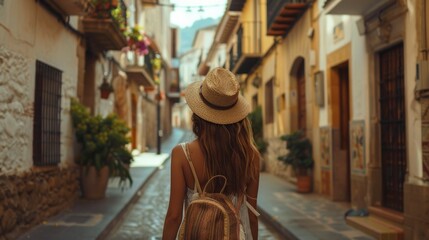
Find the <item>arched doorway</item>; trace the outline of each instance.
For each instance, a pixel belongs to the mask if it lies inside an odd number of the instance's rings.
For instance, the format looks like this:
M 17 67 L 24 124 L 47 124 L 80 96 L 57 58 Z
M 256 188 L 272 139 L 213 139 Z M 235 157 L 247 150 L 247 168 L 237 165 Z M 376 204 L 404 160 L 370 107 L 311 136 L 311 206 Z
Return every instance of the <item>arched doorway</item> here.
M 305 62 L 303 57 L 299 57 L 295 59 L 290 72 L 291 80 L 291 94 L 295 101 L 291 101 L 294 103 L 291 109 L 292 111 L 291 118 L 291 122 L 292 126 L 291 127 L 292 131 L 299 130 L 306 132 L 307 128 L 306 100 L 306 89 L 305 66 Z

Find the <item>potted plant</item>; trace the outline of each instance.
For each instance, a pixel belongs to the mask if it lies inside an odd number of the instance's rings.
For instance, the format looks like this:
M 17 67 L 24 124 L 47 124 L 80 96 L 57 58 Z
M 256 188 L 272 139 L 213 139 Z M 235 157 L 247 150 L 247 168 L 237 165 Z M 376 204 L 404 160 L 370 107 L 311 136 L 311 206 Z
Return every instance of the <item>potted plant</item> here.
M 302 193 L 311 192 L 311 176 L 309 175 L 309 171 L 313 166 L 312 147 L 311 143 L 308 138 L 305 137 L 302 131 L 297 131 L 292 133 L 281 136 L 281 140 L 286 141 L 286 148 L 289 152 L 284 156 L 277 157 L 279 158 L 277 159 L 288 165 L 292 166 L 296 175 L 297 179 L 297 191 Z
M 80 146 L 80 157 L 77 158 L 77 164 L 82 167 L 82 172 L 81 177 L 83 196 L 88 199 L 99 199 L 104 198 L 109 176 L 119 178 L 119 183 L 122 187 L 128 181 L 131 186 L 132 180 L 128 165 L 132 162 L 133 158 L 126 146 L 130 142 L 127 136 L 129 129 L 123 121 L 113 114 L 103 118 L 100 115 L 92 116 L 87 108 L 80 103 L 76 99 L 72 99 L 71 104 L 71 109 L 72 121 L 75 132 L 76 139 Z

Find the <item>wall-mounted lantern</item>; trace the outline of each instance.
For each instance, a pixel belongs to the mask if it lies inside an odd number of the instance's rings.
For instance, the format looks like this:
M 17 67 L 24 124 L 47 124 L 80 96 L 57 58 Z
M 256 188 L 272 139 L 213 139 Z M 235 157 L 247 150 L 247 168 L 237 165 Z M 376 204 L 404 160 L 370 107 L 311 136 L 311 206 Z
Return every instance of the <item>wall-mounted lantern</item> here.
M 108 71 L 106 72 L 104 68 L 104 64 L 100 65 L 102 66 L 103 74 L 103 81 L 101 85 L 99 87 L 101 99 L 108 99 L 110 94 L 111 93 L 113 92 L 113 88 L 111 83 L 108 82 L 108 78 L 111 72 L 111 67 L 112 61 L 109 59 Z
M 103 82 L 100 86 L 99 88 L 101 97 L 103 99 L 108 99 L 111 92 L 113 92 L 113 88 L 111 84 L 107 82 L 107 77 L 103 77 Z

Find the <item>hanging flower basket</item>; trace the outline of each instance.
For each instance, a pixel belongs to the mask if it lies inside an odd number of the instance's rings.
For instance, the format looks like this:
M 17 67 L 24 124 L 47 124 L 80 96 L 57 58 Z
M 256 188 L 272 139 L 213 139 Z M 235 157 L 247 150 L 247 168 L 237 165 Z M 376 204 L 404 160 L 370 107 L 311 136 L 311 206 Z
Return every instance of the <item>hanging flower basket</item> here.
M 142 55 L 147 55 L 149 52 L 148 46 L 150 45 L 150 42 L 148 38 L 147 38 L 142 30 L 142 28 L 138 26 L 134 26 L 134 27 L 128 29 L 125 33 L 125 34 L 127 38 L 128 45 L 126 49 L 124 50 L 131 51 L 135 51 L 137 54 Z

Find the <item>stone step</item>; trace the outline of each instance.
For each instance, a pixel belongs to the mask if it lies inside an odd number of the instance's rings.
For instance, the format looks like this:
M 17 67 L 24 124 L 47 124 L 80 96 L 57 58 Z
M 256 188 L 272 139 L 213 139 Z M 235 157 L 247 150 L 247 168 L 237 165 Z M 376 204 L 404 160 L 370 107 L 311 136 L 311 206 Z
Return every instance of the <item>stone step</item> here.
M 371 236 L 379 240 L 404 240 L 404 234 L 403 229 L 390 223 L 389 222 L 375 216 L 368 216 L 366 217 L 346 217 L 346 223 L 351 226 L 362 231 Z
M 402 228 L 404 224 L 404 217 L 402 213 L 391 210 L 386 208 L 380 207 L 369 207 L 368 210 L 371 216 L 373 216 L 381 219 L 388 222 L 389 223 L 398 227 L 398 228 Z

